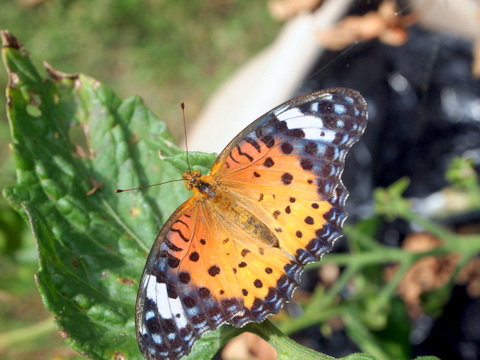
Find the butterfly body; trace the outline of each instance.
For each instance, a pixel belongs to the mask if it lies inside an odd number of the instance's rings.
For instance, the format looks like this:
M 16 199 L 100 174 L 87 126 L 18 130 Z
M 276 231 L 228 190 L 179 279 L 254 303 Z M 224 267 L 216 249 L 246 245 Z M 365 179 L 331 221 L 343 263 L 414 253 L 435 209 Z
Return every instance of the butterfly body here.
M 305 264 L 319 260 L 341 234 L 341 228 L 346 216 L 344 205 L 348 193 L 340 180 L 346 154 L 363 132 L 366 125 L 366 104 L 360 94 L 350 89 L 330 89 L 296 98 L 272 110 L 254 122 L 233 139 L 217 159 L 208 175 L 203 175 L 198 171 L 184 172 L 185 185 L 194 195 L 175 211 L 160 232 L 153 246 L 140 284 L 136 310 L 137 334 L 140 349 L 147 359 L 177 359 L 189 353 L 194 342 L 205 332 L 226 323 L 239 327 L 251 321 L 260 322 L 267 316 L 278 312 L 285 302 L 289 301 L 298 283 Z

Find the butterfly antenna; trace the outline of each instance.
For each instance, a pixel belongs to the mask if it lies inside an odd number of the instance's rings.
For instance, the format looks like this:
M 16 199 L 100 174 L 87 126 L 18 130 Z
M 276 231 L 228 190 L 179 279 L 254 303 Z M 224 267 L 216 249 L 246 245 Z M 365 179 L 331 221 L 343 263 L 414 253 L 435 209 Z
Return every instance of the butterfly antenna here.
M 319 69 L 313 74 L 310 76 L 312 77 L 322 72 L 323 71 L 333 63 L 343 56 L 345 54 L 350 51 L 353 47 L 357 45 L 360 42 L 357 40 L 351 44 L 337 55 L 337 56 L 329 61 Z
M 186 154 L 186 159 L 188 171 L 191 172 L 191 168 L 189 160 L 188 138 L 187 134 L 187 130 L 185 112 L 185 105 L 183 101 L 181 103 L 182 114 L 184 131 L 185 146 Z
M 163 185 L 169 183 L 180 181 L 184 181 L 184 179 L 176 179 L 174 180 L 170 180 L 165 182 L 154 184 L 143 186 L 133 188 L 123 189 L 117 189 L 116 188 L 115 193 L 120 193 L 129 191 L 140 190 L 156 186 Z

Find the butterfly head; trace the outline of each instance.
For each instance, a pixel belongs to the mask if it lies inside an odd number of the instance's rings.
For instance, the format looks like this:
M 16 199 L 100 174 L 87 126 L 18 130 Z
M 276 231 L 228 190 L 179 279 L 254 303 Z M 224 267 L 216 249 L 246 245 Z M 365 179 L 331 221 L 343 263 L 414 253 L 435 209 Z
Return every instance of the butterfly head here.
M 201 197 L 205 197 L 212 198 L 216 196 L 216 192 L 214 191 L 216 187 L 214 178 L 210 175 L 204 175 L 198 170 L 191 171 L 186 171 L 183 175 L 183 179 L 187 181 L 185 184 L 186 188 L 194 193 L 194 196 Z

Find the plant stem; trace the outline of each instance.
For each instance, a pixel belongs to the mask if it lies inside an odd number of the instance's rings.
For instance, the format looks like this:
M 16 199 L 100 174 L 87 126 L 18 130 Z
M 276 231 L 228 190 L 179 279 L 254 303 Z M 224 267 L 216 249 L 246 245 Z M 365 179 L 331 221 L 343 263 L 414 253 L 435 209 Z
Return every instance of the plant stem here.
M 52 318 L 47 318 L 35 324 L 25 327 L 0 333 L 0 352 L 4 351 L 7 348 L 19 343 L 24 343 L 29 341 L 33 339 L 55 330 L 55 326 Z
M 290 334 L 295 332 L 306 328 L 313 325 L 319 324 L 328 320 L 335 317 L 339 317 L 345 314 L 347 310 L 345 306 L 339 305 L 324 307 L 314 309 L 314 312 L 312 306 L 312 311 L 306 312 L 300 317 L 291 319 L 291 320 L 282 322 L 279 326 L 280 330 L 286 334 Z
M 276 349 L 279 360 L 332 360 L 336 358 L 330 356 L 316 352 L 316 351 L 306 348 L 295 342 L 283 333 L 274 325 L 268 320 L 266 320 L 261 324 L 252 323 L 248 324 L 248 331 L 253 332 L 268 342 Z
M 378 297 L 378 301 L 376 303 L 376 309 L 380 310 L 381 309 L 386 306 L 390 303 L 393 296 L 401 281 L 412 265 L 415 261 L 413 256 L 409 257 L 402 262 L 392 278 L 385 285 L 385 286 L 380 293 Z

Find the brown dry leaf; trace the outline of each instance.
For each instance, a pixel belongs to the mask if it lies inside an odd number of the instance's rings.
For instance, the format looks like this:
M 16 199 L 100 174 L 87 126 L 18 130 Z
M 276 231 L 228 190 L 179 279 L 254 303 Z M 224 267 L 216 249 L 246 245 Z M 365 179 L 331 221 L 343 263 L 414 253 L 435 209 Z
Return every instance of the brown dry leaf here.
M 441 241 L 437 238 L 429 234 L 425 233 L 414 233 L 405 239 L 402 246 L 404 249 L 410 252 L 417 253 L 428 251 L 433 249 L 441 245 Z
M 288 19 L 293 17 L 302 12 L 311 12 L 321 4 L 323 0 L 273 0 L 268 3 L 269 10 L 273 18 L 279 21 L 284 21 Z
M 452 254 L 444 256 L 432 256 L 426 257 L 420 260 L 413 265 L 406 274 L 399 285 L 398 292 L 402 297 L 407 305 L 409 314 L 413 318 L 417 318 L 423 314 L 420 304 L 420 295 L 425 292 L 431 291 L 439 288 L 445 285 L 452 276 L 460 256 Z M 480 297 L 480 258 L 473 258 L 469 262 L 459 273 L 455 283 L 466 286 L 468 294 L 472 297 Z M 439 246 L 441 241 L 431 235 L 422 233 L 418 233 L 412 235 L 405 239 L 403 246 L 405 250 L 418 253 L 427 251 Z M 387 281 L 393 277 L 399 266 L 392 266 L 386 269 L 385 274 Z
M 329 287 L 333 285 L 338 279 L 340 274 L 340 268 L 338 265 L 334 264 L 325 264 L 319 268 L 317 274 L 320 279 L 324 285 L 325 287 Z
M 467 289 L 467 293 L 472 297 L 480 297 L 480 258 L 474 258 L 461 270 L 457 279 L 457 283 L 461 285 L 466 285 Z
M 275 349 L 267 342 L 258 336 L 252 333 L 245 332 L 230 341 L 225 347 L 222 352 L 222 358 L 227 360 L 273 360 L 277 359 L 277 354 Z
M 408 270 L 397 289 L 407 305 L 410 316 L 416 318 L 423 314 L 420 304 L 420 295 L 425 292 L 437 289 L 445 285 L 452 275 L 458 260 L 458 255 L 448 255 L 436 257 L 432 256 L 425 257 L 418 261 Z M 405 250 L 413 252 L 424 252 L 433 249 L 441 244 L 440 240 L 428 234 L 418 233 L 410 236 L 405 239 L 403 246 Z M 399 266 L 394 266 L 387 269 L 385 273 L 387 280 L 391 279 Z
M 340 50 L 352 44 L 357 41 L 368 41 L 376 38 L 385 43 L 394 46 L 398 46 L 404 44 L 407 40 L 407 35 L 406 28 L 416 22 L 416 15 L 408 15 L 402 16 L 398 14 L 394 0 L 385 0 L 379 7 L 377 11 L 370 12 L 362 16 L 349 16 L 339 22 L 336 27 L 318 32 L 316 37 L 322 45 L 331 50 Z

